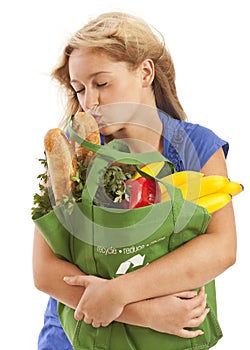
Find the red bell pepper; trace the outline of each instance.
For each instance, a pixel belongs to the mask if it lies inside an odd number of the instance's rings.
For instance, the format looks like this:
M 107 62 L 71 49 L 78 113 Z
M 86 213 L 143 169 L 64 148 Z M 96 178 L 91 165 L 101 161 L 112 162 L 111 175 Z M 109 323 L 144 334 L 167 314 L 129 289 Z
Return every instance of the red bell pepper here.
M 126 191 L 130 200 L 127 203 L 126 207 L 130 209 L 133 208 L 137 208 L 157 203 L 159 203 L 161 199 L 161 192 L 160 187 L 157 181 L 152 178 L 140 177 L 134 180 L 126 180 L 125 185 L 126 183 Z

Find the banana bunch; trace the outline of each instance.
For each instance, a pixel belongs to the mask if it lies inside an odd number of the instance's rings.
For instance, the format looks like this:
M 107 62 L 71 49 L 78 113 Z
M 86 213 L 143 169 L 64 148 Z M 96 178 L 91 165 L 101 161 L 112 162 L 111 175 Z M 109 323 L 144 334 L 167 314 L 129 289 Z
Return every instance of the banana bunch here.
M 184 199 L 188 200 L 206 208 L 209 213 L 213 213 L 223 207 L 231 201 L 232 197 L 242 192 L 244 188 L 243 185 L 237 182 L 231 181 L 226 177 L 218 175 L 211 175 L 205 176 L 202 173 L 193 171 L 182 171 L 174 173 L 163 178 L 161 180 L 171 184 L 180 189 L 182 193 Z M 166 188 L 163 184 L 160 184 L 161 192 L 161 201 L 165 201 L 170 200 L 170 196 Z
M 233 196 L 237 195 L 244 190 L 243 185 L 237 182 L 231 181 L 226 176 L 214 175 L 204 176 L 204 174 L 199 172 L 187 170 L 173 173 L 160 179 L 178 188 L 181 190 L 184 199 L 195 203 L 206 208 L 210 214 L 223 207 L 231 201 Z M 142 171 L 154 177 L 158 177 L 165 163 L 163 162 L 156 162 L 145 165 L 141 169 Z M 161 202 L 166 201 L 171 199 L 166 187 L 160 181 L 159 184 L 161 192 Z M 137 171 L 132 179 L 136 179 L 142 176 Z

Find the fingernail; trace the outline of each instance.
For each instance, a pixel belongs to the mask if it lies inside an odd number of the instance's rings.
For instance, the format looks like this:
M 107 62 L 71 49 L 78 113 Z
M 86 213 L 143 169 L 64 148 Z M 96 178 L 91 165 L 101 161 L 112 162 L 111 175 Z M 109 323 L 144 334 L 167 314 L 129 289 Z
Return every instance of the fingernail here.
M 68 282 L 72 281 L 72 278 L 71 277 L 66 276 L 62 279 L 66 282 Z

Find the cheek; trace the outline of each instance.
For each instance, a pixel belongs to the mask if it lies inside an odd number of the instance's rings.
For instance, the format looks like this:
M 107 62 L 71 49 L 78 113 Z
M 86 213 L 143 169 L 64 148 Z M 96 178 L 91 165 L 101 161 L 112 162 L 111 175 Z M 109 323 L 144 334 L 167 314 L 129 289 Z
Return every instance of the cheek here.
M 102 115 L 101 122 L 103 125 L 107 125 L 110 127 L 112 126 L 117 129 L 117 127 L 119 128 L 123 126 L 128 123 L 133 123 L 135 115 L 137 115 L 138 111 L 138 103 L 132 101 L 128 102 L 127 98 L 124 102 L 120 100 L 119 102 L 115 102 L 108 104 L 102 106 L 99 110 L 100 114 Z
M 140 102 L 142 90 L 142 88 L 138 79 L 134 78 L 129 80 L 122 85 L 121 94 L 123 98 L 123 101 L 132 102 Z
M 111 102 L 115 103 L 116 102 L 140 102 L 140 96 L 139 89 L 130 84 L 123 85 L 113 90 L 112 96 L 110 96 L 110 100 L 113 100 L 109 102 Z

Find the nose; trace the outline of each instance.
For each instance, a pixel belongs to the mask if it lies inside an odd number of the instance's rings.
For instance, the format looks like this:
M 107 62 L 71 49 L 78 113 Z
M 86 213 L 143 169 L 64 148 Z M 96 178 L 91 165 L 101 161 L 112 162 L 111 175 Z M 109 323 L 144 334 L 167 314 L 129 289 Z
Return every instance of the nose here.
M 84 96 L 83 107 L 85 111 L 87 110 L 91 110 L 95 108 L 99 103 L 99 95 L 97 90 L 95 89 L 86 89 L 85 92 Z

